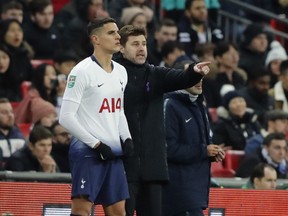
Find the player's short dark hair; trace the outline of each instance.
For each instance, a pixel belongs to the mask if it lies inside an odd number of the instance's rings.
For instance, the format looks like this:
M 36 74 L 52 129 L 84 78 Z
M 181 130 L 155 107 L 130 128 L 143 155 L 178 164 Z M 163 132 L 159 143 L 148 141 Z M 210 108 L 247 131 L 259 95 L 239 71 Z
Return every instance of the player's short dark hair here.
M 123 46 L 127 43 L 129 36 L 135 36 L 144 35 L 146 39 L 146 30 L 144 28 L 132 26 L 133 25 L 127 25 L 123 27 L 122 27 L 119 32 L 120 36 L 121 36 L 120 40 L 120 44 Z
M 34 126 L 34 127 L 30 133 L 29 138 L 30 143 L 33 145 L 37 142 L 44 139 L 52 138 L 53 135 L 52 135 L 51 131 L 47 128 L 41 125 L 36 125 L 38 126 Z
M 87 32 L 89 36 L 91 36 L 95 30 L 96 30 L 103 27 L 105 24 L 110 23 L 116 23 L 116 21 L 112 18 L 108 17 L 102 18 L 104 17 L 99 17 L 89 22 L 87 26 Z
M 52 4 L 51 0 L 32 0 L 29 4 L 29 9 L 32 15 L 35 15 L 37 13 L 43 12 L 47 6 L 52 5 Z
M 23 10 L 23 8 L 22 4 L 17 1 L 13 1 L 15 0 L 11 1 L 6 2 L 8 3 L 3 4 L 1 9 L 1 13 L 3 13 L 7 12 L 7 11 L 12 9 Z
M 264 177 L 265 176 L 264 173 L 264 169 L 267 168 L 268 168 L 275 171 L 275 168 L 270 165 L 266 163 L 260 163 L 255 166 L 251 175 L 250 178 L 251 183 L 254 183 L 254 179 L 256 178 L 260 179 Z

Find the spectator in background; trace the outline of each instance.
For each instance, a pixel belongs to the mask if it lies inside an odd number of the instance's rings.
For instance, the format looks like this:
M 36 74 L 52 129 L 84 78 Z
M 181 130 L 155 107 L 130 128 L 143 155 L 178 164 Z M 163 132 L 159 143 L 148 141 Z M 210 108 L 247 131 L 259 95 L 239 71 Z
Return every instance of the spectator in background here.
M 33 55 L 27 43 L 23 40 L 24 36 L 23 31 L 21 25 L 18 21 L 14 19 L 6 20 L 0 22 L 0 43 L 6 46 L 11 56 L 10 60 L 11 68 L 11 78 L 13 79 L 10 84 L 14 86 L 18 101 L 21 97 L 21 91 L 20 86 L 23 81 L 31 81 L 33 74 L 33 69 L 31 64 L 30 59 Z
M 204 87 L 204 93 L 206 100 L 207 98 L 208 107 L 217 107 L 221 105 L 221 96 L 220 94 L 221 90 L 225 84 L 229 84 L 233 86 L 237 90 L 241 89 L 241 88 L 245 87 L 245 78 L 237 71 L 239 60 L 239 54 L 238 49 L 236 45 L 230 42 L 223 42 L 218 43 L 215 48 L 213 53 L 218 67 L 215 77 L 208 78 L 210 77 L 205 78 L 203 83 Z
M 8 99 L 6 98 L 0 98 L 0 150 L 2 154 L 2 156 L 0 162 L 0 171 L 2 167 L 3 169 L 5 163 L 10 156 L 17 150 L 23 147 L 25 143 L 25 141 L 24 137 L 20 131 L 15 125 L 15 118 L 12 107 Z
M 59 172 L 59 169 L 55 161 L 51 155 L 52 145 L 52 133 L 46 128 L 42 126 L 35 126 L 32 130 L 29 136 L 29 143 L 22 148 L 16 151 L 8 160 L 5 167 L 5 170 L 18 171 L 30 171 L 43 172 L 52 173 Z
M 146 17 L 148 23 L 148 29 L 154 30 L 154 26 L 153 17 L 155 20 L 155 15 L 153 10 L 151 9 L 150 5 L 147 4 L 147 0 L 111 0 L 109 4 L 108 13 L 109 11 L 110 16 L 114 18 L 118 24 L 119 23 L 121 22 L 121 16 L 124 9 L 130 7 L 138 7 L 142 9 Z
M 15 120 L 17 124 L 21 123 L 40 124 L 48 128 L 52 126 L 52 124 L 56 121 L 57 117 L 57 114 L 55 106 L 49 102 L 42 99 L 39 95 L 33 94 L 28 94 L 15 110 Z
M 120 20 L 120 26 L 131 25 L 147 29 L 147 18 L 144 13 L 143 9 L 139 7 L 132 6 L 130 7 L 125 8 L 122 10 L 122 14 Z
M 60 51 L 56 53 L 53 58 L 54 64 L 54 66 L 58 75 L 62 74 L 68 77 L 69 74 L 72 68 L 78 63 L 79 59 L 77 55 L 74 51 L 70 50 L 58 50 Z
M 55 161 L 58 165 L 61 172 L 69 173 L 70 172 L 69 159 L 68 155 L 71 139 L 71 134 L 61 125 L 60 125 L 58 121 L 55 121 L 51 127 L 52 135 L 53 133 L 52 146 L 52 150 L 51 154 Z
M 247 86 L 239 90 L 239 94 L 243 97 L 244 97 L 247 104 L 247 107 L 252 108 L 258 116 L 258 118 L 261 124 L 263 124 L 265 112 L 274 109 L 275 105 L 274 99 L 268 93 L 270 86 L 270 80 L 271 80 L 269 71 L 263 67 L 255 67 L 250 69 L 251 73 L 249 74 L 248 75 L 248 82 Z
M 261 148 L 263 141 L 264 137 L 271 133 L 282 133 L 287 136 L 288 128 L 288 112 L 281 110 L 272 110 L 265 113 L 265 119 L 264 126 L 260 133 L 253 136 L 249 139 L 248 138 L 247 143 L 244 150 L 245 150 L 245 155 L 250 155 Z
M 254 73 L 253 68 L 255 68 L 255 66 L 260 67 L 265 67 L 265 62 L 268 46 L 268 39 L 267 34 L 263 26 L 259 24 L 254 23 L 247 26 L 243 33 L 243 39 L 240 48 L 240 56 L 239 67 L 243 69 L 247 72 L 248 76 L 249 80 L 251 75 Z
M 246 143 L 247 139 L 255 135 L 260 133 L 261 127 L 260 123 L 257 121 L 257 117 L 253 111 L 247 108 L 246 100 L 236 91 L 230 91 L 223 96 L 223 104 L 225 105 L 218 108 L 217 112 L 219 119 L 212 128 L 213 134 L 213 143 L 221 145 L 226 149 L 240 150 L 244 150 Z
M 8 98 L 11 101 L 20 101 L 21 97 L 20 93 L 21 91 L 19 86 L 14 85 L 13 81 L 14 81 L 12 69 L 11 64 L 11 55 L 6 46 L 0 44 L 0 97 L 4 97 Z
M 195 52 L 195 48 L 197 43 L 204 43 L 211 42 L 216 43 L 223 40 L 224 36 L 221 29 L 208 22 L 208 13 L 206 5 L 204 0 L 186 0 L 185 5 L 185 11 L 183 16 L 178 23 L 178 37 L 180 42 L 184 45 L 186 54 L 191 57 Z
M 270 49 L 267 55 L 265 62 L 265 67 L 270 71 L 271 77 L 270 87 L 274 87 L 275 84 L 279 81 L 280 73 L 280 65 L 282 61 L 287 60 L 288 57 L 285 50 L 282 46 L 278 41 L 273 41 L 270 45 Z
M 74 4 L 77 12 L 77 16 L 72 17 L 68 22 L 64 23 L 65 27 L 65 31 L 63 33 L 63 41 L 64 49 L 70 49 L 75 50 L 79 58 L 85 58 L 90 55 L 93 51 L 93 47 L 87 34 L 87 23 L 93 20 L 97 17 L 107 17 L 109 16 L 108 12 L 104 10 L 103 5 L 103 0 L 74 0 Z M 118 1 L 114 4 L 118 5 Z
M 51 0 L 31 0 L 29 3 L 30 15 L 30 19 L 23 27 L 25 38 L 27 41 L 33 48 L 35 52 L 34 59 L 52 59 L 56 51 L 61 48 L 61 41 L 60 34 L 57 28 L 53 24 L 54 15 L 53 10 L 53 6 Z
M 184 12 L 185 2 L 187 0 L 161 0 L 161 8 L 163 11 L 165 19 L 166 18 L 168 18 L 173 20 L 176 22 L 178 22 L 179 19 L 179 17 L 180 19 Z
M 288 60 L 284 60 L 280 65 L 280 73 L 279 80 L 274 86 L 274 87 L 269 90 L 269 95 L 274 98 L 275 104 L 275 108 L 283 110 L 287 112 L 288 112 L 288 101 L 287 97 L 288 93 Z
M 160 64 L 159 66 L 163 66 L 173 68 L 178 62 L 187 61 L 191 61 L 191 57 L 190 59 L 186 54 L 182 45 L 177 41 L 167 41 L 163 46 L 161 52 L 161 53 L 163 60 Z
M 18 20 L 19 23 L 22 23 L 23 21 L 23 17 L 24 13 L 22 4 L 17 1 L 11 0 L 13 1 L 8 1 L 2 5 L 1 10 L 1 20 L 14 19 Z
M 177 31 L 178 31 L 176 23 L 172 20 L 167 18 L 164 18 L 157 24 L 153 39 L 150 44 L 148 42 L 148 62 L 153 65 L 158 66 L 162 60 L 162 57 L 161 50 L 165 42 L 170 41 L 176 41 L 177 39 Z
M 277 175 L 276 171 L 274 167 L 266 163 L 259 163 L 259 164 L 255 166 L 251 175 L 249 178 L 248 182 L 241 188 L 246 189 L 253 189 L 260 190 L 258 189 L 270 190 L 270 189 L 274 190 L 276 189 L 277 181 Z
M 267 163 L 273 166 L 276 170 L 277 174 L 277 178 L 287 178 L 287 163 L 285 159 L 287 148 L 287 142 L 283 133 L 271 133 L 264 138 L 262 148 L 258 151 L 255 152 L 251 155 L 245 156 L 241 163 L 236 172 L 236 176 L 244 178 L 251 176 L 253 170 L 258 163 L 262 162 Z
M 202 94 L 202 80 L 192 87 L 167 94 L 164 105 L 164 116 L 166 133 L 167 151 L 167 156 L 169 176 L 170 182 L 163 187 L 163 216 L 178 215 L 204 216 L 203 212 L 208 206 L 208 202 L 210 182 L 210 171 L 211 161 L 221 162 L 225 158 L 225 153 L 219 145 L 212 144 L 210 127 L 206 109 L 204 105 L 204 98 Z

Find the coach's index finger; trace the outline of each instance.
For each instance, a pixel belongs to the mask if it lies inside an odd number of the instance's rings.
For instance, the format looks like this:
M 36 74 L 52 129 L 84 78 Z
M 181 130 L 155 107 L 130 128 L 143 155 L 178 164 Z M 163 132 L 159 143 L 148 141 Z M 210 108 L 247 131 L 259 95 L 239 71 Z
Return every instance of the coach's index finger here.
M 200 73 L 205 73 L 202 75 L 204 75 L 208 74 L 210 70 L 208 66 L 212 63 L 209 61 L 205 61 L 207 62 L 201 62 L 196 64 L 193 69 L 195 70 L 193 71 Z

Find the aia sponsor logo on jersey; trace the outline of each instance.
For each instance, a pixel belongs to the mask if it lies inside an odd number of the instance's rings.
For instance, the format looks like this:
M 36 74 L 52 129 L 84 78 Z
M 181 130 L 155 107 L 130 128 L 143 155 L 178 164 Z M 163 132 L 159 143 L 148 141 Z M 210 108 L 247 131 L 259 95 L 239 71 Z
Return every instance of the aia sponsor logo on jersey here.
M 104 112 L 105 111 L 109 113 L 114 113 L 116 111 L 120 111 L 121 109 L 121 98 L 104 98 L 101 105 L 99 112 L 100 113 Z

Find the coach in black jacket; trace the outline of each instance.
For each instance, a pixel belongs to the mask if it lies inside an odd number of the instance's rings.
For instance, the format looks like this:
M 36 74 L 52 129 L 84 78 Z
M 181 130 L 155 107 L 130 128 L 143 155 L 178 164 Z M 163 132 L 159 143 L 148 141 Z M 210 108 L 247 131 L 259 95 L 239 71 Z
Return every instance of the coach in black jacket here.
M 124 163 L 128 179 L 130 194 L 130 199 L 126 201 L 126 215 L 132 216 L 135 207 L 138 215 L 145 216 L 161 216 L 161 193 L 162 183 L 168 180 L 164 127 L 163 112 L 163 94 L 166 92 L 186 88 L 192 86 L 201 80 L 204 74 L 209 72 L 208 63 L 203 62 L 195 65 L 190 65 L 186 71 L 153 66 L 146 63 L 147 54 L 146 41 L 146 34 L 144 29 L 131 26 L 124 26 L 120 31 L 121 55 L 115 60 L 126 68 L 128 75 L 128 83 L 125 90 L 124 101 L 124 108 L 130 131 L 135 147 L 135 156 L 124 159 Z

